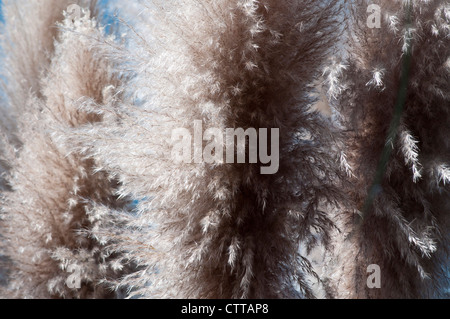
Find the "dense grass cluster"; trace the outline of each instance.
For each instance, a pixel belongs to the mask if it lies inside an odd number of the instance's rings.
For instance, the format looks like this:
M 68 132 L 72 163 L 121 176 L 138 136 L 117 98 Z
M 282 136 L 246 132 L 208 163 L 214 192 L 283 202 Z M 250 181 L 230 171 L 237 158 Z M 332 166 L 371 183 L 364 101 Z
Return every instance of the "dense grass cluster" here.
M 3 4 L 4 23 L 1 28 L 0 81 L 0 200 L 0 268 L 0 296 L 8 298 L 365 298 L 440 298 L 448 288 L 450 184 L 450 4 L 449 0 L 379 1 L 287 0 L 153 0 L 109 1 L 119 20 L 113 25 L 105 26 L 104 7 L 93 0 L 5 0 Z M 280 168 L 274 175 L 261 175 L 261 162 L 245 164 L 215 163 L 182 163 L 171 160 L 171 133 L 180 127 L 195 132 L 194 123 L 201 121 L 204 128 L 279 128 Z M 367 288 L 367 266 L 377 264 L 383 273 L 381 289 Z M 368 27 L 368 5 L 376 3 L 380 9 L 380 28 Z M 316 108 L 322 92 L 321 109 Z

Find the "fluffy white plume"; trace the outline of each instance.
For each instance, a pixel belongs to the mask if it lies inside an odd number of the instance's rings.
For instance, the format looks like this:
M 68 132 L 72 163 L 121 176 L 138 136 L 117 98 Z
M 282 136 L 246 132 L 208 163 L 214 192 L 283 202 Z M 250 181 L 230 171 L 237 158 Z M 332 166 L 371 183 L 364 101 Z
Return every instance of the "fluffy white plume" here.
M 307 259 L 298 253 L 301 241 L 312 248 L 321 235 L 325 240 L 333 224 L 321 209 L 333 204 L 340 198 L 339 181 L 344 172 L 339 167 L 340 152 L 333 151 L 336 137 L 332 124 L 318 113 L 311 110 L 310 89 L 330 49 L 329 41 L 334 34 L 333 21 L 340 8 L 331 1 L 246 1 L 152 1 L 142 8 L 142 15 L 152 17 L 136 27 L 136 37 L 122 57 L 123 61 L 131 62 L 131 71 L 136 75 L 123 91 L 133 93 L 128 101 L 116 100 L 101 110 L 110 119 L 79 131 L 71 140 L 79 143 L 81 150 L 91 155 L 121 181 L 121 195 L 139 199 L 135 214 L 128 216 L 127 228 L 101 231 L 102 235 L 112 232 L 120 238 L 128 238 L 113 247 L 141 266 L 141 271 L 125 278 L 121 284 L 132 287 L 135 294 L 147 297 L 232 298 L 313 297 L 306 277 L 314 271 Z M 172 149 L 171 138 L 173 129 L 186 128 L 193 132 L 196 119 L 206 128 L 213 127 L 225 132 L 225 128 L 280 128 L 280 169 L 275 175 L 260 175 L 261 164 L 194 164 L 176 163 L 170 157 Z

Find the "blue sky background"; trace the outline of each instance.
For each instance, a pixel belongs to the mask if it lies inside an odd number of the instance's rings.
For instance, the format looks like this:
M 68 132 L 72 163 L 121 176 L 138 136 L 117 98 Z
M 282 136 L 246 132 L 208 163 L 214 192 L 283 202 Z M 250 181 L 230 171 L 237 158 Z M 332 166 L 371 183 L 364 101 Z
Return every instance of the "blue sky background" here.
M 2 5 L 2 0 L 0 0 L 0 22 L 3 22 Z

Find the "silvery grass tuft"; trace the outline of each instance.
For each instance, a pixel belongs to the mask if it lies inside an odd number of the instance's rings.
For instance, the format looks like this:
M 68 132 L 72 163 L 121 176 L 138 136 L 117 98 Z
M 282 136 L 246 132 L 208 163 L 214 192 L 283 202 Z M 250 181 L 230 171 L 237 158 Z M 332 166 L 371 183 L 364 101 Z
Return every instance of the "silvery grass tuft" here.
M 54 40 L 58 31 L 54 23 L 63 19 L 63 12 L 71 3 L 77 3 L 83 6 L 88 5 L 91 11 L 95 13 L 95 1 L 81 0 L 74 1 L 64 0 L 47 0 L 41 1 L 33 0 L 29 1 L 19 0 L 4 0 L 2 6 L 4 21 L 1 38 L 2 62 L 2 78 L 6 82 L 2 84 L 2 91 L 7 97 L 10 108 L 13 108 L 12 112 L 21 114 L 27 106 L 30 92 L 38 97 L 42 97 L 41 75 L 49 66 L 54 48 Z
M 116 37 L 106 35 L 95 0 L 5 0 L 3 10 L 6 22 L 1 26 L 0 161 L 1 182 L 0 255 L 7 255 L 8 286 L 0 292 L 1 297 L 38 298 L 85 298 L 132 297 L 151 298 L 400 298 L 443 297 L 443 287 L 448 284 L 447 266 L 450 165 L 449 129 L 450 9 L 449 0 L 386 1 L 343 1 L 349 5 L 344 11 L 341 1 L 325 0 L 156 0 L 110 1 L 121 18 L 121 28 L 111 28 Z M 280 129 L 279 169 L 275 174 L 261 175 L 262 160 L 254 164 L 206 163 L 179 163 L 172 158 L 174 130 L 186 128 L 194 135 L 197 122 L 205 129 Z M 324 78 L 332 114 L 331 118 L 315 111 L 317 85 Z M 368 289 L 368 265 L 381 266 L 381 289 Z M 380 6 L 381 28 L 371 28 L 367 23 L 369 3 Z M 345 27 L 347 43 L 333 47 Z M 74 3 L 78 10 L 67 12 Z M 201 150 L 212 141 L 203 141 Z
M 102 38 L 103 34 L 91 16 L 94 2 L 78 2 L 83 6 L 79 16 L 71 17 L 62 11 L 69 6 L 69 1 L 6 1 L 4 5 L 5 18 L 4 35 L 2 44 L 7 53 L 4 62 L 5 91 L 10 110 L 17 120 L 17 128 L 15 132 L 19 145 L 5 143 L 10 170 L 7 175 L 7 181 L 11 189 L 3 193 L 1 202 L 3 215 L 2 232 L 6 254 L 11 262 L 8 296 L 24 298 L 39 298 L 62 297 L 68 298 L 109 297 L 111 292 L 101 285 L 101 280 L 113 276 L 114 270 L 120 270 L 109 262 L 111 254 L 98 242 L 87 235 L 85 230 L 96 226 L 103 216 L 92 212 L 95 205 L 109 205 L 114 208 L 121 204 L 114 193 L 114 181 L 103 172 L 93 173 L 95 165 L 92 159 L 86 159 L 61 143 L 60 136 L 64 130 L 100 120 L 102 118 L 79 110 L 79 104 L 84 100 L 91 100 L 100 103 L 107 99 L 107 87 L 116 86 L 119 80 L 111 71 L 112 66 L 97 54 L 96 49 L 91 47 L 92 38 Z
M 326 212 L 343 196 L 338 186 L 345 172 L 340 168 L 337 131 L 330 121 L 310 109 L 313 101 L 310 97 L 313 82 L 331 50 L 330 41 L 337 35 L 333 24 L 341 8 L 333 1 L 219 1 L 148 1 L 141 9 L 141 15 L 148 18 L 134 26 L 135 34 L 128 52 L 117 52 L 116 57 L 129 63 L 129 70 L 136 75 L 123 91 L 134 92 L 128 99 L 114 99 L 99 112 L 108 116 L 108 120 L 77 130 L 70 140 L 78 143 L 80 150 L 90 155 L 121 182 L 120 196 L 134 198 L 139 201 L 134 212 L 127 217 L 125 228 L 103 228 L 93 235 L 99 238 L 113 234 L 112 238 L 117 244 L 110 247 L 140 266 L 140 271 L 124 278 L 119 284 L 132 289 L 134 295 L 145 297 L 210 298 L 261 298 L 314 297 L 308 279 L 314 271 L 304 252 L 300 253 L 300 242 L 310 249 L 321 240 L 328 242 L 328 235 L 333 225 Z M 187 127 L 192 133 L 195 120 L 202 121 L 204 127 L 225 128 L 280 128 L 280 169 L 275 175 L 260 175 L 260 164 L 193 164 L 177 163 L 170 158 L 172 130 Z
M 441 297 L 442 287 L 448 287 L 448 262 L 449 224 L 450 120 L 450 5 L 449 1 L 358 1 L 352 2 L 348 55 L 347 62 L 337 63 L 328 69 L 329 92 L 336 117 L 348 132 L 346 145 L 354 175 L 351 193 L 354 203 L 337 215 L 337 221 L 344 235 L 334 237 L 336 249 L 331 255 L 337 267 L 330 267 L 337 297 L 364 298 L 408 298 Z M 382 289 L 368 289 L 366 269 L 371 264 L 380 265 L 382 272 Z M 370 3 L 380 5 L 382 14 L 381 28 L 367 28 L 367 8 Z M 381 158 L 383 151 L 391 157 Z M 387 161 L 381 166 L 380 161 Z
M 1 90 L 0 101 L 0 109 L 2 113 L 0 120 L 0 128 L 2 128 L 2 134 L 6 134 L 7 139 L 14 143 L 18 143 L 13 134 L 15 127 L 15 115 L 21 115 L 27 106 L 30 92 L 41 98 L 41 75 L 48 67 L 54 46 L 54 40 L 57 30 L 54 23 L 62 19 L 62 13 L 71 2 L 65 0 L 43 1 L 4 0 L 2 6 L 4 23 L 1 27 L 1 71 L 0 86 Z M 0 167 L 1 170 L 7 169 L 7 165 L 3 162 Z M 0 149 L 5 148 L 0 145 Z

